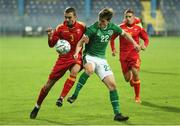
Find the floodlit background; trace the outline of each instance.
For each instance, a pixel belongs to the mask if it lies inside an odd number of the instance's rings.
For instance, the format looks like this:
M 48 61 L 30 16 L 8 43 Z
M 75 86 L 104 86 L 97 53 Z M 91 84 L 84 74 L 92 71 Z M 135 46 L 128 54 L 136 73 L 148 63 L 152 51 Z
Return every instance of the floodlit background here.
M 135 11 L 136 15 L 141 18 L 144 24 L 144 27 L 146 27 L 149 34 L 154 35 L 180 35 L 180 24 L 179 26 L 180 18 L 180 1 L 178 0 L 120 0 L 0 0 L 0 35 L 7 35 L 11 34 L 22 35 L 24 30 L 38 32 L 34 34 L 37 34 L 46 28 L 50 26 L 55 27 L 64 20 L 63 13 L 65 8 L 69 6 L 76 7 L 79 20 L 86 22 L 87 26 L 97 20 L 98 13 L 102 8 L 106 7 L 110 7 L 114 9 L 115 13 L 113 21 L 118 24 L 122 21 L 123 17 L 123 13 L 126 8 L 131 8 Z

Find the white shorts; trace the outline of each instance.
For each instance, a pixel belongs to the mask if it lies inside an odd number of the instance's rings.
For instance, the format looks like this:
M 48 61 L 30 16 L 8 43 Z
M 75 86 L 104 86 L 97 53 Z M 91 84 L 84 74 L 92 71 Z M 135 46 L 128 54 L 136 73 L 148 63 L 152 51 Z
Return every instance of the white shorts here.
M 113 73 L 109 65 L 108 64 L 106 59 L 103 59 L 101 58 L 88 55 L 87 54 L 84 58 L 84 59 L 86 63 L 91 63 L 93 67 L 93 71 L 98 75 L 101 80 L 103 80 L 106 76 L 113 75 Z

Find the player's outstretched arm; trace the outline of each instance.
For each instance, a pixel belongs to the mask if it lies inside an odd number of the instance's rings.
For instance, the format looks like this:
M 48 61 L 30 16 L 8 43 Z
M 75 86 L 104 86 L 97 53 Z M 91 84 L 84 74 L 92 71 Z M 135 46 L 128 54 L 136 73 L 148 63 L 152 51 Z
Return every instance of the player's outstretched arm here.
M 117 38 L 118 34 L 114 34 L 111 36 L 110 43 L 112 52 L 112 56 L 116 56 L 117 50 L 116 52 L 115 44 L 114 40 Z
M 89 37 L 85 35 L 83 35 L 83 36 L 77 44 L 75 52 L 74 57 L 76 60 L 78 58 L 78 54 L 82 48 L 84 43 L 86 43 L 86 45 L 89 41 Z
M 145 50 L 149 43 L 149 40 L 147 32 L 144 30 L 144 29 L 143 27 L 140 33 L 140 38 L 143 39 L 144 43 L 145 44 L 141 45 L 141 50 Z
M 46 30 L 48 37 L 48 44 L 50 48 L 54 47 L 54 46 L 57 42 L 59 38 L 58 33 L 55 29 L 49 28 Z
M 141 48 L 134 40 L 128 33 L 124 32 L 123 31 L 122 36 L 125 37 L 127 39 L 133 44 L 135 49 L 139 52 L 141 49 Z
M 48 44 L 50 48 L 51 46 L 51 42 L 52 38 L 53 30 L 50 26 L 47 30 L 44 30 L 47 32 L 48 38 Z

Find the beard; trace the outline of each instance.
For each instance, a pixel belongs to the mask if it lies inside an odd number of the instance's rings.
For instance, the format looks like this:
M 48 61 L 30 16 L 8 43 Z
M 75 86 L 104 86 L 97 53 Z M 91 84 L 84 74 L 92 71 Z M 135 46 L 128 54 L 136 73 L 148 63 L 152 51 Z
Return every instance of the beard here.
M 71 28 L 73 27 L 73 23 L 69 21 L 67 21 L 67 25 L 70 29 Z

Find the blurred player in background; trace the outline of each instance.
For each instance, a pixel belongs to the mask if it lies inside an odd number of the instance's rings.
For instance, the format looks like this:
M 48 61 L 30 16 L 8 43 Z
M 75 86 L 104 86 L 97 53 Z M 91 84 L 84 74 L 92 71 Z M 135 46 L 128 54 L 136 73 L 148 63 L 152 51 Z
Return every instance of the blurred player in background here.
M 121 66 L 124 77 L 127 82 L 130 82 L 130 84 L 133 88 L 134 86 L 135 98 L 135 102 L 140 103 L 141 103 L 140 94 L 140 82 L 139 73 L 141 60 L 140 59 L 139 52 L 137 52 L 134 48 L 133 44 L 128 40 L 124 37 L 117 34 L 114 34 L 111 39 L 111 43 L 112 55 L 114 56 L 116 55 L 116 51 L 114 43 L 115 38 L 118 36 L 119 36 L 120 46 L 120 54 L 119 52 Z M 127 9 L 124 14 L 124 21 L 120 24 L 120 28 L 121 28 L 125 31 L 131 35 L 138 45 L 140 45 L 140 38 L 145 42 L 143 43 L 145 44 L 141 45 L 141 50 L 145 50 L 148 45 L 149 42 L 148 35 L 142 26 L 139 18 L 135 17 L 134 12 L 133 10 L 129 9 Z
M 115 33 L 119 35 L 121 35 L 125 37 L 134 44 L 134 48 L 135 48 L 140 51 L 140 46 L 125 32 L 115 24 L 110 22 L 113 15 L 113 10 L 108 8 L 105 8 L 99 12 L 99 20 L 89 27 L 87 29 L 84 36 L 82 38 L 78 43 L 76 48 L 76 52 L 73 56 L 77 59 L 78 58 L 78 54 L 81 49 L 83 45 L 83 43 L 86 43 L 84 52 L 83 53 L 83 62 L 85 71 L 82 73 L 77 84 L 74 94 L 70 97 L 68 98 L 68 102 L 72 103 L 76 100 L 79 93 L 89 77 L 95 72 L 99 77 L 108 89 L 109 91 L 110 99 L 115 116 L 114 115 L 114 120 L 119 121 L 123 121 L 128 120 L 129 117 L 125 116 L 122 115 L 119 109 L 119 101 L 118 92 L 116 88 L 116 83 L 113 74 L 107 61 L 105 57 L 105 53 L 110 39 L 112 34 Z
M 70 75 L 66 81 L 63 89 L 58 100 L 57 100 L 56 104 L 58 107 L 62 106 L 62 104 L 63 100 L 67 94 L 74 84 L 74 83 L 76 79 L 77 73 L 81 70 L 82 66 L 82 61 L 81 54 L 82 56 L 81 50 L 76 61 L 73 57 L 73 54 L 74 56 L 76 46 L 78 42 L 82 37 L 85 30 L 85 24 L 81 22 L 76 21 L 76 12 L 74 8 L 70 7 L 68 8 L 66 8 L 64 13 L 65 19 L 65 21 L 61 24 L 54 30 L 50 29 L 48 29 L 48 43 L 51 48 L 56 44 L 59 39 L 63 39 L 67 40 L 70 44 L 71 45 L 71 49 L 69 53 L 63 55 L 59 55 L 59 57 L 56 62 L 54 67 L 51 72 L 49 76 L 49 78 L 45 85 L 42 88 L 39 94 L 36 105 L 35 106 L 30 115 L 31 120 L 32 119 L 35 119 L 37 115 L 41 105 L 43 101 L 52 87 L 56 82 L 58 80 L 65 74 L 67 70 L 70 70 Z

